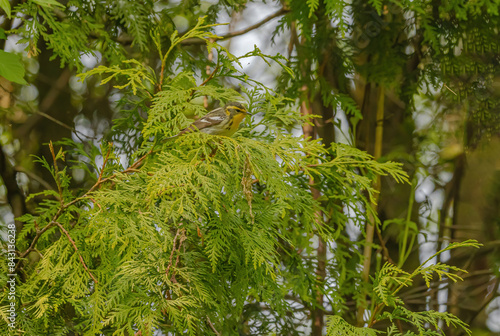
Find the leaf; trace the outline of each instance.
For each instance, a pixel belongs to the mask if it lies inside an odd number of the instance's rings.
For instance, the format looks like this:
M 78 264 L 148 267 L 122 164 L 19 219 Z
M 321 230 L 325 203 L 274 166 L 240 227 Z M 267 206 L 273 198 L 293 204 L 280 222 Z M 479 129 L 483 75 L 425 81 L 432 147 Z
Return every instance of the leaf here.
M 5 33 L 5 30 L 1 28 L 0 29 L 0 39 L 6 39 L 7 37 Z M 0 0 L 1 3 L 2 0 Z
M 310 11 L 308 17 L 310 18 L 316 10 L 318 8 L 319 4 L 319 0 L 308 0 L 307 3 L 308 6 Z
M 11 8 L 10 4 L 8 0 L 0 0 L 0 8 L 2 8 L 5 12 L 6 13 L 8 18 L 11 19 Z
M 364 327 L 362 328 L 356 327 L 351 325 L 347 322 L 340 316 L 334 315 L 327 318 L 327 336 L 335 336 L 339 335 L 348 336 L 375 336 L 381 332 L 373 329 Z
M 35 3 L 41 6 L 50 8 L 52 5 L 56 7 L 64 8 L 66 7 L 62 4 L 54 0 L 31 0 Z M 0 1 L 4 1 L 2 0 L 0 0 Z
M 25 70 L 19 56 L 17 55 L 0 50 L 0 76 L 2 76 L 8 80 L 22 85 L 27 85 L 28 83 L 24 79 Z
M 382 12 L 382 1 L 380 0 L 369 0 L 369 2 L 376 10 L 379 16 Z

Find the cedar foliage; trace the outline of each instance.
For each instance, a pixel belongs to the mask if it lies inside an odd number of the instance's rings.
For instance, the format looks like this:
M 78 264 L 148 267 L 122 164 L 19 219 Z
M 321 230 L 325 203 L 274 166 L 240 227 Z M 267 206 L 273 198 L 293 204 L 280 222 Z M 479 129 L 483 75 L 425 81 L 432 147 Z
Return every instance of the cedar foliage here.
M 325 108 L 345 110 L 354 129 L 364 115 L 349 93 L 348 77 L 355 72 L 363 75 L 368 82 L 392 88 L 410 105 L 418 87 L 429 87 L 452 76 L 440 67 L 471 61 L 466 57 L 451 57 L 459 40 L 455 39 L 444 49 L 439 36 L 464 34 L 465 26 L 452 25 L 443 13 L 452 13 L 454 20 L 479 21 L 475 14 L 483 5 L 492 12 L 490 19 L 496 23 L 498 15 L 489 1 L 462 6 L 452 3 L 438 7 L 440 16 L 428 11 L 426 2 L 338 1 L 289 1 L 286 15 L 277 30 L 290 29 L 292 20 L 300 26 L 299 36 L 307 42 L 297 46 L 297 58 L 264 55 L 258 48 L 239 58 L 217 43 L 212 24 L 223 2 L 215 4 L 206 11 L 207 17 L 196 20 L 196 14 L 189 17 L 191 29 L 183 34 L 176 31 L 170 18 L 191 9 L 188 1 L 160 12 L 153 1 L 104 1 L 100 2 L 74 1 L 64 4 L 51 0 L 25 1 L 12 9 L 24 23 L 8 33 L 24 36 L 29 54 L 36 57 L 43 43 L 61 65 L 73 67 L 88 86 L 113 86 L 120 114 L 101 144 L 77 142 L 67 139 L 49 145 L 52 157 L 38 157 L 35 161 L 49 171 L 57 188 L 29 196 L 37 208 L 21 217 L 24 226 L 18 236 L 18 312 L 16 332 L 31 335 L 97 335 L 151 335 L 156 332 L 197 335 L 267 334 L 298 335 L 310 322 L 307 313 L 317 309 L 318 292 L 328 297 L 332 316 L 327 319 L 327 335 L 440 335 L 443 323 L 470 333 L 467 324 L 448 312 L 414 311 L 406 306 L 398 293 L 420 276 L 429 288 L 434 276 L 459 281 L 460 268 L 439 263 L 426 263 L 441 253 L 460 247 L 480 247 L 474 240 L 448 245 L 412 271 L 388 262 L 375 270 L 369 283 L 362 283 L 359 270 L 364 241 L 351 241 L 345 227 L 352 224 L 362 229 L 372 215 L 381 224 L 371 204 L 376 200 L 375 180 L 382 175 L 402 184 L 410 182 L 400 163 L 375 159 L 365 151 L 348 145 L 292 136 L 292 129 L 314 121 L 317 115 L 300 115 L 297 102 L 319 100 Z M 242 99 L 258 118 L 248 118 L 232 138 L 193 133 L 172 140 L 162 141 L 187 125 L 192 117 L 207 113 L 200 103 L 206 95 L 211 105 Z M 367 5 L 381 15 L 387 5 L 395 13 L 413 13 L 411 23 L 387 20 L 387 33 L 375 35 L 364 49 L 354 43 L 357 27 L 365 27 Z M 242 61 L 255 56 L 281 68 L 281 80 L 276 91 L 240 72 Z M 331 247 L 327 272 L 332 281 L 315 277 L 318 266 L 314 245 L 321 239 Z M 401 87 L 397 87 L 409 57 L 403 50 L 412 43 L 425 66 L 406 77 Z M 347 301 L 367 310 L 367 326 L 356 326 Z M 400 31 L 421 36 L 426 48 L 407 38 L 408 45 L 391 48 Z M 92 183 L 82 188 L 74 188 L 72 170 L 85 171 Z M 81 54 L 101 55 L 103 64 L 92 69 L 84 69 Z M 324 77 L 322 64 L 333 64 L 344 81 L 333 81 Z M 495 116 L 477 114 L 485 100 L 472 100 L 471 121 Z M 199 55 L 198 45 L 217 54 L 212 63 Z M 338 42 L 334 55 L 322 52 L 333 35 Z M 410 220 L 393 219 L 407 230 L 403 239 L 409 240 Z M 1 263 L 0 283 L 5 284 L 8 259 Z M 1 308 L 0 329 L 7 330 L 6 307 Z M 400 261 L 407 258 L 413 247 L 402 248 Z M 472 135 L 477 138 L 496 129 L 492 127 Z M 228 88 L 229 79 L 239 82 L 240 87 Z M 2 304 L 7 303 L 5 291 L 0 296 Z M 212 74 L 205 74 L 205 65 L 211 66 Z M 459 98 L 465 98 L 466 90 L 459 91 Z M 302 85 L 308 87 L 304 99 Z M 355 21 L 343 20 L 351 15 Z M 362 63 L 363 58 L 376 60 Z M 235 9 L 244 4 L 233 3 Z

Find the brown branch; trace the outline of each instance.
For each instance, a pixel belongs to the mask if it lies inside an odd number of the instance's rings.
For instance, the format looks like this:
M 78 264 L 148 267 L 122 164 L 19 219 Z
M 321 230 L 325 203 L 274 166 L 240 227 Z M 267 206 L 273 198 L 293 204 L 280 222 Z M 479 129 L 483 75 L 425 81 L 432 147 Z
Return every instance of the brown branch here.
M 76 252 L 78 252 L 78 249 L 75 242 L 71 237 L 69 234 L 69 233 L 60 223 L 56 222 L 54 222 L 59 228 L 66 236 L 70 242 L 72 244 L 75 251 Z M 80 254 L 78 254 L 80 261 L 84 268 L 89 274 L 95 283 L 99 283 L 98 282 L 94 276 L 88 268 Z
M 194 167 L 196 167 L 200 164 L 206 160 L 206 155 L 205 157 L 202 153 L 203 157 L 196 163 L 195 163 Z M 215 155 L 217 151 L 218 147 L 216 147 L 212 149 L 212 151 L 209 155 L 210 158 L 213 158 Z
M 302 126 L 304 138 L 306 139 L 309 138 L 314 139 L 315 134 L 314 130 L 314 126 L 308 123 L 304 123 Z M 306 117 L 312 115 L 312 110 L 310 106 L 308 106 L 306 99 L 304 99 L 301 104 L 300 108 L 300 112 L 303 117 Z M 308 92 L 307 85 L 303 85 L 300 90 L 306 94 L 306 96 Z
M 283 6 L 281 9 L 267 17 L 261 21 L 244 29 L 237 31 L 225 34 L 226 35 L 219 36 L 218 40 L 225 40 L 234 37 L 242 35 L 247 33 L 258 28 L 268 22 L 277 17 L 287 13 L 289 9 Z M 182 45 L 196 45 L 205 44 L 206 40 L 195 38 L 192 39 L 187 39 L 181 42 Z
M 142 336 L 143 335 L 141 330 L 137 331 L 134 335 L 135 336 Z M 148 328 L 148 324 L 147 325 L 146 323 L 145 328 Z
M 218 71 L 220 67 L 220 66 L 218 63 L 217 65 L 214 69 L 209 75 L 209 77 L 202 82 L 199 86 L 203 86 L 207 84 L 214 76 L 217 70 Z M 191 95 L 193 95 L 195 91 L 193 91 Z
M 181 231 L 181 228 L 178 228 L 173 240 L 173 245 L 171 253 L 169 259 L 169 263 L 166 269 L 166 271 L 165 273 L 168 279 L 168 274 L 171 267 L 172 266 L 173 256 L 176 250 L 176 245 L 177 239 Z
M 109 158 L 111 151 L 112 143 L 107 144 L 110 146 L 108 149 L 106 156 L 104 159 L 102 167 L 100 173 L 99 172 L 98 182 L 101 181 L 104 170 Z
M 207 321 L 210 327 L 214 333 L 218 336 L 222 335 L 216 330 L 209 317 L 207 315 Z
M 385 259 L 392 264 L 395 264 L 391 257 L 387 248 L 384 240 L 380 231 L 378 227 L 375 227 L 375 232 L 377 233 L 377 237 L 379 238 L 382 251 L 382 253 Z
M 92 198 L 90 198 L 91 201 L 99 207 L 100 211 L 102 211 L 102 209 L 101 205 Z
M 77 198 L 70 202 L 65 205 L 65 209 L 66 208 L 72 205 L 85 198 L 89 197 L 89 194 L 99 187 L 99 186 L 108 181 L 116 177 L 119 173 L 116 173 L 106 178 L 98 180 L 83 196 Z M 138 171 L 137 168 L 141 166 L 144 159 L 152 153 L 153 153 L 153 148 L 151 148 L 151 150 L 143 156 L 140 158 L 129 167 L 121 172 L 120 173 L 120 174 L 124 174 L 136 172 Z
M 42 229 L 38 229 L 38 225 L 35 221 L 36 234 L 32 242 L 27 250 L 20 254 L 20 257 L 16 265 L 15 269 L 16 271 L 20 268 L 22 263 L 22 259 L 26 257 L 29 253 L 35 249 L 36 244 L 43 233 L 44 233 L 49 229 L 54 226 L 58 219 L 66 209 L 78 202 L 88 197 L 97 187 L 115 177 L 116 177 L 117 173 L 103 179 L 98 180 L 84 195 L 73 200 L 65 204 L 61 204 L 61 206 L 57 212 L 53 217 L 50 223 Z M 135 172 L 137 167 L 141 165 L 145 158 L 153 152 L 153 147 L 150 151 L 140 158 L 135 162 L 128 168 L 120 173 L 124 173 Z M 53 158 L 55 158 L 55 153 L 52 146 L 51 151 L 53 155 Z M 81 259 L 82 263 L 84 261 Z
M 38 226 L 35 220 L 36 233 L 35 237 L 34 237 L 32 242 L 27 250 L 21 254 L 19 259 L 22 259 L 26 257 L 29 253 L 35 249 L 35 246 L 38 240 L 44 232 L 45 232 L 49 229 L 54 226 L 53 222 L 50 223 L 42 229 L 40 230 L 36 227 Z M 20 266 L 21 262 L 19 260 L 15 268 L 16 272 Z

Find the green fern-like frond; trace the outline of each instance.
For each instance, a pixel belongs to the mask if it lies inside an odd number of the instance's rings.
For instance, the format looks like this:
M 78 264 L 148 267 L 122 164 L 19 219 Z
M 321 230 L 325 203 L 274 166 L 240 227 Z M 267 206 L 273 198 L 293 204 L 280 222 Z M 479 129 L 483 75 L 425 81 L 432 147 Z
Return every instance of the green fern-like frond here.
M 374 329 L 368 328 L 363 328 L 352 326 L 341 317 L 336 315 L 334 315 L 327 318 L 327 336 L 375 336 L 381 333 L 381 332 Z
M 369 0 L 368 3 L 370 3 L 375 9 L 379 15 L 381 14 L 382 10 L 383 1 L 381 0 Z
M 307 5 L 309 8 L 309 17 L 311 17 L 315 11 L 316 11 L 319 6 L 320 1 L 318 0 L 307 0 Z
M 111 12 L 111 18 L 121 23 L 126 30 L 133 38 L 132 45 L 138 45 L 142 51 L 146 51 L 150 28 L 152 21 L 150 14 L 153 5 L 152 1 L 141 1 L 140 3 L 130 0 L 124 0 L 110 3 Z
M 110 67 L 102 66 L 92 69 L 78 76 L 82 81 L 91 76 L 96 75 L 107 76 L 101 80 L 101 85 L 105 84 L 114 79 L 124 84 L 116 84 L 114 88 L 122 89 L 130 87 L 134 95 L 136 94 L 139 89 L 148 92 L 156 82 L 155 76 L 152 69 L 136 60 L 124 60 L 121 65 L 115 65 Z

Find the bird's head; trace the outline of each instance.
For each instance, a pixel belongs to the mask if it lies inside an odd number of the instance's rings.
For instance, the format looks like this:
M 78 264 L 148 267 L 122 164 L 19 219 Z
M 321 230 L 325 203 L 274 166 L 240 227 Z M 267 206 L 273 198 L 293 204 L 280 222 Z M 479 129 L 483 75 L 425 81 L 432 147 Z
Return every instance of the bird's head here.
M 224 111 L 230 116 L 234 116 L 240 114 L 245 114 L 243 115 L 250 114 L 247 110 L 241 103 L 235 102 L 228 102 L 224 107 Z

